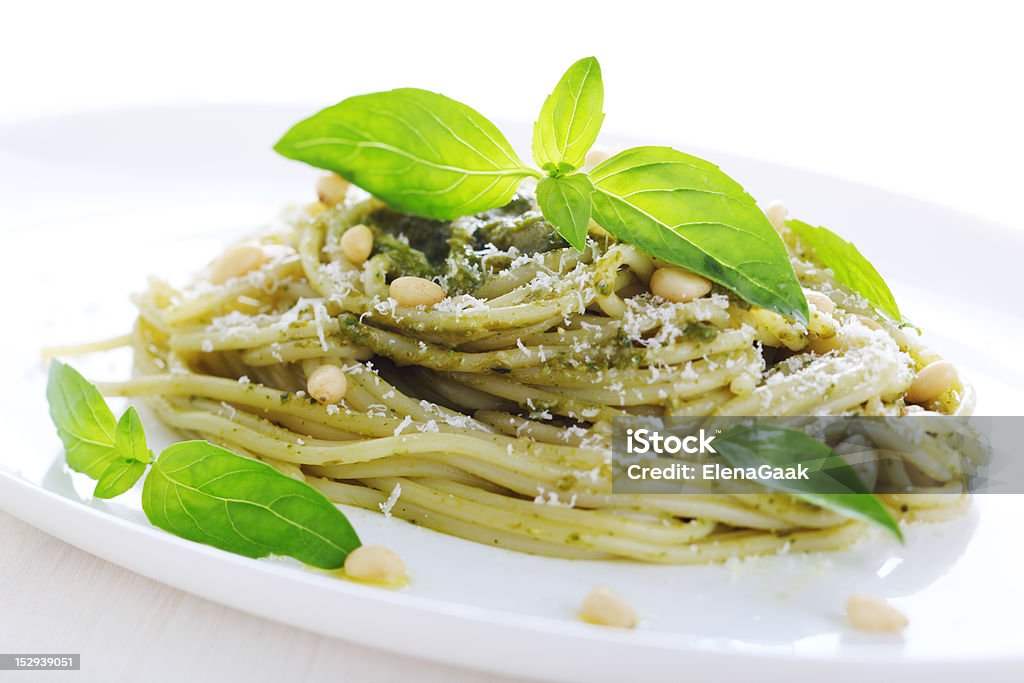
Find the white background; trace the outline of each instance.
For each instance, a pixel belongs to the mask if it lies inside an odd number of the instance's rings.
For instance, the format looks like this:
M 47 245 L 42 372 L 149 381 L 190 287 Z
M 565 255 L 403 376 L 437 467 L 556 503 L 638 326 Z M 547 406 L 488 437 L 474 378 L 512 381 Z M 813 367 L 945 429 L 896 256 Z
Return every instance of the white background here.
M 493 118 L 530 120 L 566 65 L 585 55 L 597 55 L 605 72 L 607 129 L 646 137 L 652 144 L 676 140 L 805 167 L 919 196 L 1018 227 L 1024 145 L 1023 50 L 1016 3 L 776 2 L 743 3 L 559 2 L 456 3 L 224 2 L 181 0 L 174 2 L 5 2 L 0 10 L 0 122 L 90 110 L 204 103 L 283 103 L 308 105 L 311 111 L 352 94 L 401 86 L 428 87 L 462 100 Z M 128 656 L 125 671 L 149 675 L 198 674 L 195 665 L 226 678 L 244 672 L 249 681 L 291 671 L 361 680 L 455 680 L 453 671 L 372 652 L 241 615 L 123 572 L 0 514 L 2 626 L 9 645 L 77 643 L 87 657 Z M 55 177 L 54 190 L 76 181 Z
M 648 136 L 651 142 L 682 141 L 809 168 L 888 187 L 1020 226 L 1018 206 L 1024 154 L 1023 42 L 1017 2 L 724 2 L 562 1 L 468 2 L 294 1 L 273 3 L 178 0 L 174 2 L 8 2 L 0 18 L 0 121 L 50 114 L 130 106 L 236 102 L 308 104 L 311 111 L 356 93 L 402 86 L 429 87 L 466 102 L 492 118 L 532 120 L 545 95 L 567 65 L 585 55 L 600 58 L 606 82 L 606 129 Z

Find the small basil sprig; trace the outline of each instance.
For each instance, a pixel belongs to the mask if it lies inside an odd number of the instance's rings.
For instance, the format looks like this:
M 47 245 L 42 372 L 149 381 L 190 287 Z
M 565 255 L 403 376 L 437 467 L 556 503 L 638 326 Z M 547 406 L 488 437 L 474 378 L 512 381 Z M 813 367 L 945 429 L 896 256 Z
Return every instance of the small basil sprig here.
M 51 367 L 47 391 L 50 414 L 65 447 L 67 464 L 73 469 L 82 472 L 99 481 L 95 496 L 105 498 L 116 496 L 132 487 L 152 460 L 152 455 L 147 448 L 136 411 L 132 407 L 117 421 L 97 389 L 73 369 L 56 361 Z
M 785 224 L 797 237 L 813 250 L 815 256 L 820 263 L 831 270 L 837 281 L 845 285 L 868 301 L 874 308 L 896 322 L 905 322 L 892 293 L 885 281 L 874 267 L 851 242 L 845 240 L 826 228 L 813 226 L 798 220 L 789 220 Z
M 603 107 L 604 91 L 599 63 L 594 57 L 588 57 L 578 61 L 567 70 L 553 91 L 544 102 L 538 119 L 534 125 L 532 150 L 534 159 L 541 168 L 552 176 L 576 170 L 583 166 L 585 156 L 596 140 L 604 118 Z
M 870 492 L 847 462 L 827 445 L 798 430 L 769 425 L 731 427 L 718 435 L 715 444 L 716 451 L 734 467 L 756 467 L 766 464 L 776 467 L 808 466 L 808 480 L 787 480 L 767 479 L 761 483 L 847 517 L 857 519 L 886 530 L 902 542 L 903 538 L 900 528 L 888 510 L 874 494 Z
M 114 448 L 115 456 L 99 477 L 93 496 L 100 498 L 113 498 L 132 488 L 145 472 L 147 465 L 153 461 L 153 454 L 148 448 L 141 421 L 134 406 L 130 406 L 117 422 L 114 437 Z
M 56 361 L 51 364 L 47 388 L 51 417 L 64 444 L 68 466 L 98 480 L 94 496 L 108 499 L 129 490 L 145 475 L 141 507 L 151 523 L 177 536 L 249 557 L 289 556 L 316 567 L 331 569 L 342 567 L 347 554 L 361 544 L 344 514 L 320 493 L 305 483 L 286 476 L 264 463 L 242 457 L 206 441 L 188 441 L 172 445 L 155 458 L 146 443 L 143 427 L 134 407 L 130 407 L 117 422 L 100 393 L 72 367 Z
M 701 274 L 750 302 L 806 323 L 809 309 L 780 237 L 741 186 L 712 164 L 666 147 L 641 147 L 620 153 L 589 173 L 579 171 L 603 124 L 603 84 L 598 60 L 588 56 L 571 66 L 545 101 L 534 127 L 532 154 L 545 173 L 524 166 L 498 129 L 475 110 L 441 95 L 417 89 L 402 89 L 351 97 L 296 124 L 274 147 L 283 156 L 336 172 L 401 211 L 445 220 L 504 205 L 526 177 L 540 178 L 536 198 L 545 217 L 572 246 L 583 250 L 591 217 L 612 235 L 672 264 Z

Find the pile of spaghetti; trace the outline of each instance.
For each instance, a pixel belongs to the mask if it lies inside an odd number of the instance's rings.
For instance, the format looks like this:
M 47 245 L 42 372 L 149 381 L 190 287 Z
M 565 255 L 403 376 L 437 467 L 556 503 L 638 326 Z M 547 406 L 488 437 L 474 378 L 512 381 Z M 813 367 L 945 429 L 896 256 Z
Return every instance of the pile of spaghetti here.
M 305 480 L 339 503 L 377 510 L 446 533 L 509 549 L 572 558 L 622 557 L 651 562 L 699 563 L 758 553 L 836 548 L 858 538 L 865 526 L 786 495 L 611 495 L 610 421 L 622 415 L 841 415 L 969 414 L 974 401 L 970 389 L 958 380 L 917 406 L 905 399 L 917 371 L 936 360 L 935 355 L 836 282 L 778 221 L 813 314 L 807 326 L 746 304 L 718 286 L 690 301 L 670 301 L 651 293 L 651 276 L 662 264 L 594 227 L 582 254 L 560 240 L 527 194 L 518 195 L 507 207 L 446 222 L 400 215 L 353 187 L 338 205 L 315 204 L 286 214 L 265 232 L 231 248 L 183 289 L 154 278 L 138 298 L 139 318 L 131 336 L 136 365 L 132 380 L 102 386 L 107 394 L 145 397 L 166 424 L 271 464 L 286 474 Z M 938 445 L 932 455 L 861 472 L 875 491 L 900 482 L 938 489 L 958 478 L 960 459 Z M 965 506 L 966 496 L 941 494 L 881 495 L 898 516 L 937 520 Z M 391 284 L 400 277 L 422 278 L 441 286 L 443 299 L 432 305 L 406 306 L 391 296 Z M 340 369 L 342 395 L 311 396 L 309 378 L 325 365 Z M 357 225 L 365 238 L 364 253 L 355 255 L 343 236 Z

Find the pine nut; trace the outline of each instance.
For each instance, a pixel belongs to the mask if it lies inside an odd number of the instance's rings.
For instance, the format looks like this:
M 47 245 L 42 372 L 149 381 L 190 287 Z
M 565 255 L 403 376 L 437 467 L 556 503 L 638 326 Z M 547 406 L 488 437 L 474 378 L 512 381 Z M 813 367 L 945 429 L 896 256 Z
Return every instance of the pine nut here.
M 425 306 L 430 307 L 442 301 L 446 296 L 445 290 L 435 283 L 420 277 L 404 276 L 395 279 L 389 286 L 389 296 L 397 302 L 399 306 L 408 307 Z
M 381 546 L 359 546 L 346 557 L 344 564 L 344 571 L 347 576 L 353 579 L 370 583 L 395 586 L 404 583 L 407 575 L 407 570 L 404 562 L 401 557 L 388 548 Z
M 347 389 L 347 379 L 343 371 L 338 366 L 326 364 L 316 368 L 307 378 L 307 390 L 310 396 L 322 404 L 336 404 L 345 396 Z
M 598 586 L 591 589 L 582 602 L 580 613 L 582 619 L 593 624 L 623 628 L 633 628 L 637 621 L 637 616 L 633 608 L 618 595 L 609 588 L 604 586 Z
M 835 306 L 831 298 L 824 294 L 813 290 L 804 290 L 807 302 L 820 312 L 830 314 L 835 310 Z
M 765 208 L 764 213 L 776 230 L 779 231 L 785 226 L 785 221 L 789 211 L 783 202 L 777 200 L 772 202 Z
M 869 595 L 856 594 L 849 597 L 846 604 L 846 614 L 848 622 L 853 628 L 864 631 L 877 632 L 899 632 L 909 624 L 906 616 L 883 600 Z
M 361 266 L 368 258 L 373 249 L 374 237 L 372 230 L 364 225 L 360 224 L 347 229 L 340 239 L 340 246 L 342 254 L 353 266 Z
M 267 257 L 260 245 L 252 243 L 240 243 L 226 249 L 210 268 L 209 281 L 214 284 L 221 284 L 227 281 L 241 276 L 259 267 L 265 262 Z
M 905 395 L 905 400 L 909 403 L 920 404 L 932 401 L 948 391 L 959 382 L 958 370 L 950 361 L 940 360 L 931 363 L 920 370 Z
M 655 270 L 650 279 L 650 287 L 652 294 L 668 301 L 684 303 L 703 297 L 711 291 L 712 285 L 710 281 L 695 273 L 674 267 L 666 267 Z
M 335 206 L 344 200 L 349 188 L 349 183 L 339 175 L 332 173 L 319 177 L 316 187 L 317 194 L 319 201 L 329 207 Z

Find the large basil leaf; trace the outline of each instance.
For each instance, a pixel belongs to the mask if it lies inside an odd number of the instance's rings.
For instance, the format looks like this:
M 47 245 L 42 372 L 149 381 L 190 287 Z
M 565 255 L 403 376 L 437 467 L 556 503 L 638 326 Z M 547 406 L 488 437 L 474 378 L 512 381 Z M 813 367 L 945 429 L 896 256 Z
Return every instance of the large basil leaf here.
M 450 219 L 500 206 L 509 201 L 523 178 L 541 174 L 524 166 L 503 134 L 489 121 L 473 109 L 446 96 L 419 89 L 406 88 L 351 97 L 294 125 L 273 148 L 284 156 L 335 172 L 401 211 L 441 219 Z
M 170 446 L 159 455 L 144 483 L 142 505 L 148 519 L 156 526 L 183 538 L 253 558 L 275 555 L 290 556 L 312 566 L 329 569 L 341 567 L 347 554 L 360 545 L 359 538 L 343 514 L 321 494 L 307 484 L 288 477 L 266 464 L 242 457 L 206 441 L 187 441 Z
M 749 302 L 806 323 L 808 316 L 807 303 L 792 267 L 784 244 L 764 214 L 741 186 L 711 163 L 667 147 L 640 147 L 624 151 L 602 162 L 589 173 L 596 189 L 593 195 L 594 219 L 616 237 L 677 266 L 696 272 L 733 291 Z

